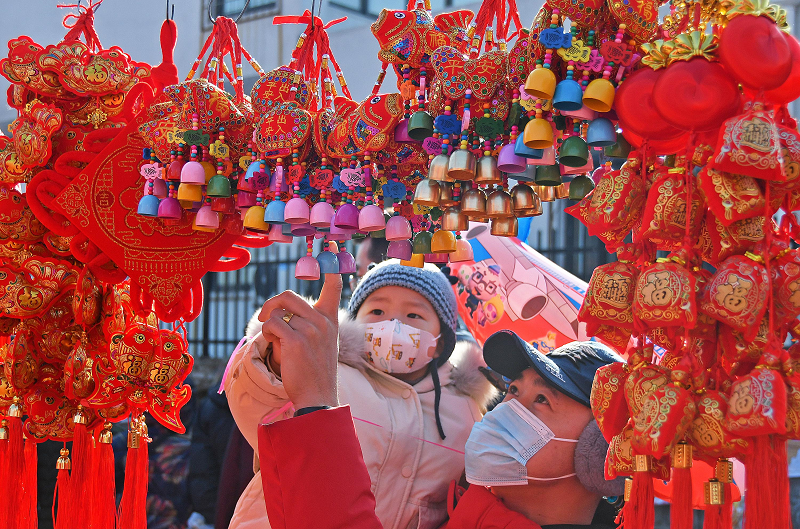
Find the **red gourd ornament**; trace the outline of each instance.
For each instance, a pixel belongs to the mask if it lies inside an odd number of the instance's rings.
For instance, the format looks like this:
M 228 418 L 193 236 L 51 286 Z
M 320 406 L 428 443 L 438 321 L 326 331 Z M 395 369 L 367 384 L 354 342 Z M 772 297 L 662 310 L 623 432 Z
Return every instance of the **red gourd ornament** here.
M 665 120 L 657 110 L 654 89 L 666 71 L 661 70 L 657 71 L 645 68 L 634 72 L 617 90 L 614 104 L 617 115 L 624 131 L 630 131 L 643 138 L 650 140 L 666 140 L 673 139 L 682 135 L 682 131 Z
M 786 41 L 790 50 L 791 56 L 791 70 L 786 80 L 781 85 L 776 88 L 767 90 L 763 93 L 763 97 L 768 101 L 775 104 L 784 105 L 800 97 L 800 43 L 794 36 L 781 32 L 782 36 Z
M 719 39 L 718 56 L 725 69 L 736 81 L 753 90 L 771 90 L 780 87 L 787 79 L 792 70 L 792 53 L 789 45 L 776 23 L 765 16 L 739 15 L 728 22 Z

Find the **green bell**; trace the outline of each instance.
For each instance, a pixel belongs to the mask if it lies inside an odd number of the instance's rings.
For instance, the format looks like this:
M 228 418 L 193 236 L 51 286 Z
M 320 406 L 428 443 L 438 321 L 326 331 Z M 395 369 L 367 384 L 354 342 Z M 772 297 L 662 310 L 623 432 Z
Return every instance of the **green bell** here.
M 432 253 L 431 245 L 432 237 L 431 232 L 427 231 L 421 231 L 414 236 L 413 243 L 413 254 L 428 254 Z
M 572 180 L 569 185 L 569 200 L 581 200 L 594 189 L 594 184 L 591 178 L 586 175 L 579 175 Z
M 408 121 L 408 134 L 414 141 L 421 141 L 433 135 L 433 120 L 431 115 L 425 110 L 418 110 L 412 114 Z
M 557 114 L 553 116 L 553 123 L 554 123 L 557 130 L 561 130 L 562 131 L 566 130 L 566 117 L 560 114 Z
M 617 142 L 610 146 L 604 148 L 605 157 L 621 159 L 627 159 L 631 150 L 631 146 L 621 133 L 617 133 Z
M 508 116 L 506 120 L 506 127 L 509 131 L 512 126 L 518 124 L 523 113 L 521 105 L 517 102 L 510 107 Z
M 207 185 L 206 193 L 209 197 L 220 198 L 226 198 L 231 196 L 231 187 L 229 179 L 220 174 L 215 174 L 209 181 Z
M 559 150 L 559 162 L 568 167 L 583 167 L 588 163 L 589 157 L 589 152 L 587 143 L 581 136 L 570 136 L 564 140 Z
M 553 165 L 547 165 L 539 166 L 536 171 L 535 181 L 536 185 L 545 186 L 557 186 L 563 183 L 560 170 L 558 163 Z

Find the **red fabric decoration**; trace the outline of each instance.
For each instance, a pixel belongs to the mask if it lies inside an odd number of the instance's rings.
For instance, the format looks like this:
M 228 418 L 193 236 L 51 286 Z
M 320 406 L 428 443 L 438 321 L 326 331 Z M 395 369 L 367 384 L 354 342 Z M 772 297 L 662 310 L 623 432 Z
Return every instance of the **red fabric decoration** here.
M 719 59 L 729 73 L 739 82 L 752 90 L 771 90 L 780 87 L 787 79 L 792 69 L 792 54 L 788 43 L 776 23 L 765 16 L 739 15 L 728 21 L 720 37 L 718 51 Z
M 592 411 L 599 428 L 605 439 L 609 442 L 622 431 L 628 421 L 628 411 L 625 399 L 624 387 L 629 371 L 627 364 L 616 362 L 602 367 L 597 370 L 592 386 L 590 401 Z
M 726 414 L 728 410 L 728 399 L 723 393 L 716 390 L 708 390 L 700 395 L 695 395 L 697 413 L 688 431 L 688 439 L 696 449 L 697 456 L 711 464 L 718 458 L 727 458 L 745 454 L 750 450 L 748 441 L 727 431 L 724 424 Z
M 697 311 L 697 304 L 695 300 L 696 290 L 695 279 L 683 263 L 667 262 L 657 262 L 644 269 L 638 278 L 635 291 L 633 307 L 636 320 L 639 328 L 653 327 L 675 327 L 692 328 L 696 325 Z
M 579 320 L 588 324 L 617 326 L 623 329 L 633 330 L 633 313 L 632 308 L 636 286 L 636 278 L 639 272 L 633 264 L 619 261 L 599 266 L 594 270 L 587 289 L 585 298 L 579 313 Z
M 667 122 L 656 109 L 655 101 L 654 88 L 663 75 L 665 70 L 656 71 L 649 68 L 641 68 L 628 77 L 615 94 L 614 108 L 624 131 L 629 130 L 641 137 L 649 139 L 660 140 L 672 139 L 683 135 L 683 131 Z
M 788 33 L 781 32 L 782 37 L 786 40 L 791 54 L 791 69 L 788 78 L 778 87 L 764 92 L 764 98 L 769 101 L 775 104 L 786 104 L 800 97 L 800 44 L 796 38 Z
M 773 295 L 776 314 L 780 321 L 790 321 L 800 315 L 800 253 L 796 250 L 784 250 L 771 264 Z
M 746 175 L 765 180 L 786 181 L 782 169 L 781 145 L 778 131 L 771 113 L 765 111 L 760 103 L 756 103 L 746 112 L 728 120 L 720 130 L 719 148 L 709 164 L 715 169 L 732 173 Z
M 155 87 L 158 93 L 168 86 L 179 83 L 178 70 L 174 62 L 174 50 L 177 40 L 178 29 L 174 20 L 166 19 L 162 24 L 160 32 L 160 43 L 162 55 L 162 62 L 157 66 L 153 67 L 151 76 Z
M 739 220 L 762 215 L 765 207 L 765 201 L 760 187 L 754 178 L 740 174 L 731 174 L 704 167 L 698 175 L 698 184 L 710 209 L 723 225 L 728 226 Z
M 642 221 L 641 238 L 650 240 L 660 248 L 673 250 L 679 248 L 687 236 L 693 241 L 697 235 L 700 229 L 703 212 L 703 202 L 702 197 L 694 185 L 692 191 L 691 210 L 689 224 L 689 234 L 687 235 L 687 192 L 684 169 L 668 171 L 654 183 L 648 194 L 647 203 Z
M 762 360 L 763 367 L 757 367 L 748 374 L 735 382 L 731 388 L 729 406 L 726 414 L 725 427 L 729 432 L 742 436 L 761 436 L 773 434 L 782 434 L 786 432 L 787 389 L 780 373 L 775 367 L 770 367 L 771 360 Z M 765 352 L 765 357 L 773 356 Z
M 704 260 L 712 264 L 717 265 L 732 255 L 741 254 L 753 248 L 756 243 L 764 239 L 763 224 L 763 218 L 755 217 L 735 222 L 726 227 L 718 217 L 709 211 L 706 215 L 698 240 L 699 250 Z
M 149 468 L 148 447 L 149 439 L 142 415 L 131 416 L 131 426 L 128 439 L 128 448 L 125 469 L 125 475 L 123 492 L 119 507 L 119 514 L 118 529 L 147 529 L 147 520 L 146 501 L 149 479 Z

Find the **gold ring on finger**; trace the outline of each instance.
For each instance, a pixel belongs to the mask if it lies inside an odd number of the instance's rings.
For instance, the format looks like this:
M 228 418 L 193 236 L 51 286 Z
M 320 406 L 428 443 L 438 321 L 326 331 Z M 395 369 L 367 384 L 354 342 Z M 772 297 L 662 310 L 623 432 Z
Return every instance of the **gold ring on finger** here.
M 294 314 L 288 312 L 282 316 L 283 321 L 287 323 L 287 325 L 294 316 Z

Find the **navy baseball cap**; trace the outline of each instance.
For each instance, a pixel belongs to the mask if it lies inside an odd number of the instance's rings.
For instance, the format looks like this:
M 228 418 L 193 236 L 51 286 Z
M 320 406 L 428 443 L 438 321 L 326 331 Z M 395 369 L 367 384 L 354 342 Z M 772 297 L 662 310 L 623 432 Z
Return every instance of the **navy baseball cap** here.
M 556 349 L 546 356 L 510 330 L 503 330 L 495 333 L 486 340 L 483 350 L 484 358 L 489 368 L 507 378 L 513 380 L 517 379 L 526 368 L 533 368 L 543 378 L 551 383 L 563 393 L 590 408 L 590 397 L 593 380 L 598 368 L 616 362 L 624 362 L 622 358 L 608 347 L 597 342 L 572 342 Z

